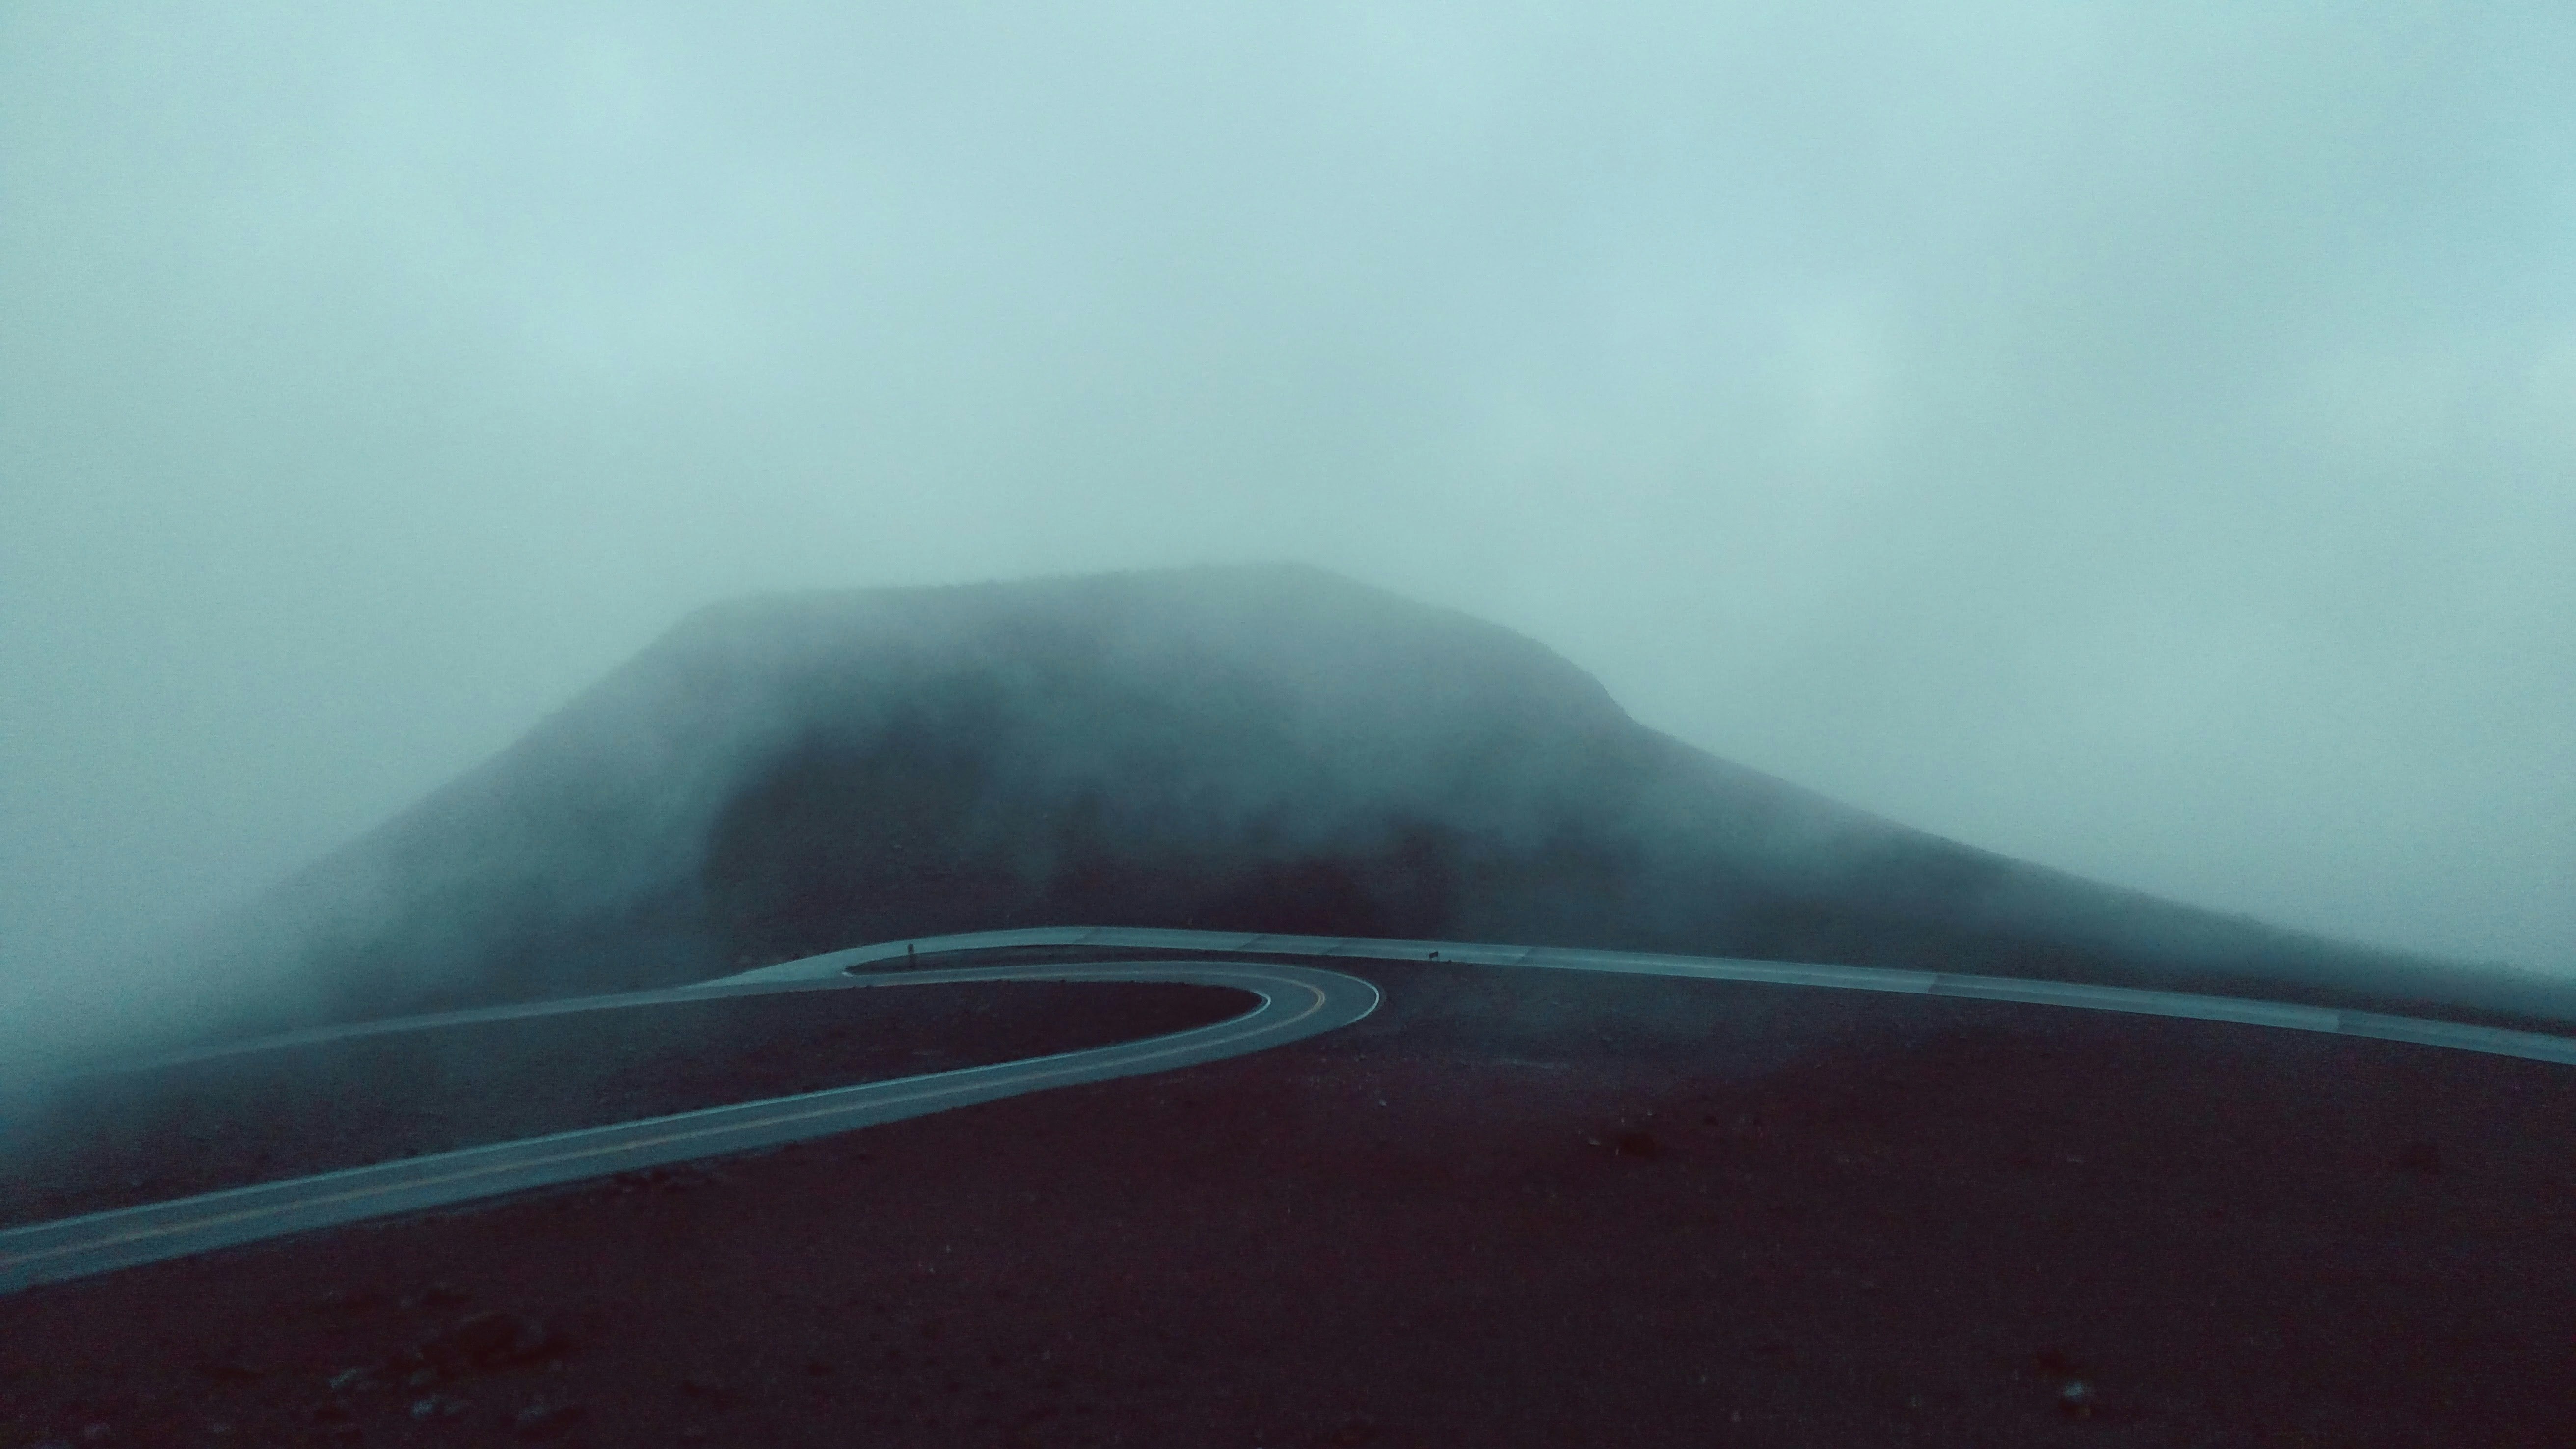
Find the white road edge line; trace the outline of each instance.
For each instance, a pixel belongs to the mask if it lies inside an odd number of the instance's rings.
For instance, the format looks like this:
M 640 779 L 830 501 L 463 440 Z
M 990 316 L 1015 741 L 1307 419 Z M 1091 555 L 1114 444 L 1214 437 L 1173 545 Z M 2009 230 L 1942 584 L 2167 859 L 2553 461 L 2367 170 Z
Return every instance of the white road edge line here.
M 1374 1012 L 1381 998 L 1374 984 L 1338 973 L 1273 963 L 1155 961 L 936 970 L 859 979 L 825 972 L 830 986 L 847 989 L 986 981 L 1176 982 L 1239 989 L 1256 996 L 1255 1007 L 1225 1021 L 1092 1049 L 764 1099 L 409 1158 L 0 1230 L 0 1293 L 331 1226 L 697 1159 L 771 1147 L 1047 1088 L 1156 1072 L 1261 1050 L 1347 1025 Z M 455 1024 L 452 1014 L 346 1028 L 239 1046 L 243 1051 Z M 750 983 L 745 995 L 811 989 L 811 985 Z M 590 999 L 595 1010 L 637 1003 L 616 996 Z M 679 1002 L 704 997 L 685 992 L 647 994 Z M 571 1004 L 558 1001 L 528 1015 L 557 1014 Z
M 1637 974 L 1952 997 L 2186 1018 L 2364 1037 L 2576 1066 L 2576 1022 L 2566 1035 L 2486 1027 L 2448 1021 L 2243 998 L 2015 978 L 1897 969 L 1464 942 L 1317 937 L 1105 927 L 1046 927 L 928 937 L 853 948 L 739 974 L 708 986 L 767 980 L 811 979 L 815 975 L 861 970 L 907 955 L 1027 948 L 1149 949 L 1324 959 L 1398 960 Z
M 853 987 L 997 980 L 1174 981 L 1246 989 L 1261 1005 L 1226 1022 L 1092 1050 L 812 1092 L 501 1143 L 0 1230 L 0 1293 L 329 1226 L 790 1142 L 1059 1085 L 1136 1075 L 1249 1052 L 1347 1025 L 1373 1012 L 1381 997 L 1372 983 L 1338 973 L 1268 962 L 1170 960 L 869 972 L 895 959 L 1024 948 L 1153 950 L 1328 960 L 1420 961 L 1645 975 L 1939 996 L 2155 1015 L 2356 1036 L 2576 1066 L 2576 1037 L 2241 998 L 1898 969 L 1468 943 L 1095 927 L 1043 927 L 919 938 L 824 953 L 681 988 L 456 1012 L 290 1034 L 135 1064 L 153 1066 L 384 1033 L 736 995 Z M 1305 1004 L 1283 1008 L 1280 991 Z

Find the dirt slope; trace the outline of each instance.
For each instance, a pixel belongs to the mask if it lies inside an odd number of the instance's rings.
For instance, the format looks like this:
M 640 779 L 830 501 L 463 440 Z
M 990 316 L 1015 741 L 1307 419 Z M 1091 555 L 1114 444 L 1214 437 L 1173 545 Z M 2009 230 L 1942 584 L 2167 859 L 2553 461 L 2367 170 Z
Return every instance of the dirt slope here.
M 611 1184 L 112 1275 L 0 1299 L 0 1444 L 1170 1445 L 2379 1446 L 2559 1446 L 2576 1435 L 2575 1218 L 2568 1212 L 2576 1072 L 2385 1043 L 2034 1008 L 1693 983 L 1531 979 L 1505 994 L 1470 972 L 1389 970 L 1386 1017 L 1306 1044 L 1169 1075 L 1052 1092 L 865 1131 L 661 1185 Z
M 204 993 L 167 992 L 169 1022 L 234 1031 L 705 978 L 744 964 L 873 940 L 1024 924 L 1165 925 L 1588 945 L 2027 974 L 2405 1006 L 2436 999 L 2492 1013 L 2576 1011 L 2541 985 L 2338 945 L 2113 890 L 1911 831 L 1698 752 L 1637 724 L 1575 666 L 1510 631 L 1310 570 L 1257 567 L 752 599 L 697 614 L 503 754 L 251 906 L 189 948 L 186 974 Z

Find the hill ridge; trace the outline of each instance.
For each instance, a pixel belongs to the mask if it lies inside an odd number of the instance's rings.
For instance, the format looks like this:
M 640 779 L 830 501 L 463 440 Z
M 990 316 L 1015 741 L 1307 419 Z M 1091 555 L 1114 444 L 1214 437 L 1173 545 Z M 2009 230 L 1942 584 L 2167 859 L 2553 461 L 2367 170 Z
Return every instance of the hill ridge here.
M 2325 940 L 2100 884 L 1921 832 L 1694 748 L 1637 722 L 1573 662 L 1510 629 L 1301 565 L 1260 565 L 747 596 L 696 609 L 510 746 L 239 912 L 212 953 L 236 979 L 269 985 L 260 1027 L 682 981 L 861 941 L 1066 921 L 1476 940 L 1909 966 L 2384 1006 L 2444 995 L 2489 1012 L 2557 1014 L 2544 984 Z

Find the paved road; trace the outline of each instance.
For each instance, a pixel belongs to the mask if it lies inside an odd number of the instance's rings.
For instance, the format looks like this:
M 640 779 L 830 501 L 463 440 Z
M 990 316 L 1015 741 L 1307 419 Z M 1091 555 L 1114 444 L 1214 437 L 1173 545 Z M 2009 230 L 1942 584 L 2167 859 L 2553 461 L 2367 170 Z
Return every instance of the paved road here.
M 1227 1021 L 1108 1047 L 794 1095 L 426 1156 L 0 1230 L 0 1293 L 304 1231 L 644 1168 L 783 1144 L 1047 1088 L 1155 1072 L 1261 1050 L 1347 1025 L 1370 1014 L 1380 1001 L 1376 986 L 1348 975 L 1270 962 L 1156 962 L 963 968 L 853 977 L 832 968 L 764 972 L 760 980 L 709 983 L 707 987 L 454 1013 L 311 1032 L 161 1060 L 184 1060 L 428 1027 L 739 994 L 1003 980 L 1178 982 L 1237 988 L 1259 996 L 1259 1006 Z
M 1151 1072 L 1237 1055 L 1324 1032 L 1367 1016 L 1378 1004 L 1377 988 L 1352 976 L 1261 959 L 1439 961 L 1505 968 L 1592 971 L 1981 999 L 2177 1017 L 2352 1035 L 2576 1065 L 2576 1038 L 2245 999 L 1902 970 L 1463 943 L 1068 927 L 980 933 L 850 948 L 681 989 L 486 1009 L 316 1031 L 161 1059 L 161 1063 L 396 1031 L 739 994 L 917 983 L 1006 980 L 1176 981 L 1235 987 L 1260 994 L 1263 1005 L 1226 1023 L 1096 1050 L 823 1091 L 477 1148 L 0 1231 L 0 1292 L 317 1228 L 620 1172 L 790 1142 L 1054 1086 Z M 897 964 L 1001 950 L 1193 952 L 1235 957 L 896 971 Z
M 868 971 L 900 959 L 1016 949 L 1152 950 L 1315 960 L 1440 961 L 1488 966 L 1652 975 L 1963 998 L 2197 1019 L 2346 1035 L 2576 1065 L 2576 1035 L 2524 1032 L 2427 1019 L 2240 998 L 2000 977 L 1866 967 L 1476 943 L 1088 927 L 1051 927 L 975 933 L 857 947 L 726 978 L 709 986 L 768 980 L 807 979 L 819 971 Z

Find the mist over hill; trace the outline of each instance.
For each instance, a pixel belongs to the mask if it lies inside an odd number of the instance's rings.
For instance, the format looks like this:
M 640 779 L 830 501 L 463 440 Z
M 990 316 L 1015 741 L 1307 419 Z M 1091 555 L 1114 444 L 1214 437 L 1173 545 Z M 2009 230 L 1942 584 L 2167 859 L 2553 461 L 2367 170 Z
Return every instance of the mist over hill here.
M 254 1030 L 494 1001 L 670 984 L 865 941 L 1035 924 L 1107 924 L 1525 942 L 2017 974 L 2399 1007 L 2433 1001 L 2496 1014 L 2565 1014 L 2539 982 L 2343 945 L 2106 887 L 1911 830 L 1689 747 L 1631 720 L 1589 675 L 1526 637 L 1311 569 L 1284 565 L 752 598 L 701 610 L 506 751 L 237 913 L 191 946 L 200 991 L 189 1032 Z

